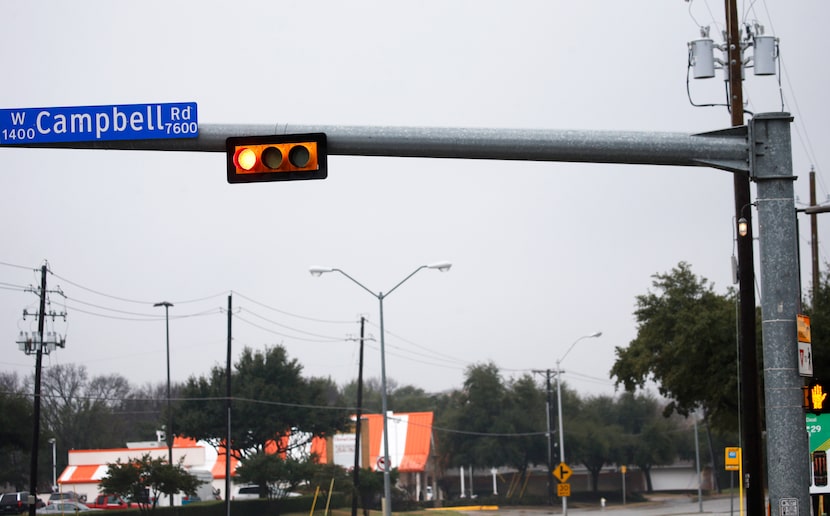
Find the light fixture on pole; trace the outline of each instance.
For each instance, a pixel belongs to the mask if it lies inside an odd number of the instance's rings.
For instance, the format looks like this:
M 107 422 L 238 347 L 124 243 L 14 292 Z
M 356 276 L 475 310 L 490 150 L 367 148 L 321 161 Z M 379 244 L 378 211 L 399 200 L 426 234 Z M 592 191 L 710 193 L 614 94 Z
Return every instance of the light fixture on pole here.
M 740 216 L 737 222 L 737 229 L 738 235 L 742 237 L 746 237 L 749 232 L 749 220 L 745 217 L 744 210 L 749 207 L 755 205 L 755 203 L 749 203 L 742 206 L 740 212 Z
M 584 339 L 600 337 L 603 333 L 599 331 L 592 334 L 583 336 L 574 341 L 562 357 L 556 361 L 557 383 L 557 394 L 558 416 L 560 462 L 565 463 L 563 426 L 562 411 L 561 386 L 561 363 L 564 359 L 577 343 Z M 562 496 L 562 514 L 567 516 L 567 497 Z
M 53 437 L 47 440 L 52 446 L 52 489 L 54 493 L 58 491 L 57 485 L 56 474 L 56 439 Z
M 173 443 L 173 417 L 171 407 L 171 388 L 169 332 L 169 308 L 174 306 L 171 302 L 165 301 L 153 304 L 154 307 L 165 307 L 166 343 L 167 380 L 167 401 L 168 423 L 165 433 L 165 437 L 168 449 L 168 463 L 173 466 L 173 455 L 172 451 Z M 173 496 L 171 493 L 170 498 L 170 506 L 173 507 Z
M 422 269 L 428 268 L 446 272 L 452 267 L 451 263 L 446 261 L 420 266 L 384 294 L 383 292 L 376 293 L 371 290 L 341 269 L 330 267 L 313 266 L 308 270 L 313 276 L 318 277 L 325 273 L 338 272 L 346 277 L 376 298 L 379 303 L 380 336 L 381 372 L 381 390 L 383 433 L 383 459 L 384 493 L 383 516 L 391 516 L 391 489 L 390 472 L 391 466 L 389 454 L 386 376 L 385 355 L 385 339 L 383 309 L 383 300 L 410 278 Z

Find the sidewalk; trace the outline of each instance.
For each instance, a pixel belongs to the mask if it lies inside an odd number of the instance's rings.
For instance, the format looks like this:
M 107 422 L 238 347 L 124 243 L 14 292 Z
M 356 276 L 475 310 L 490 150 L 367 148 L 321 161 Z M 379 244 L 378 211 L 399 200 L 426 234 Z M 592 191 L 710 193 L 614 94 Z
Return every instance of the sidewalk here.
M 575 516 L 662 516 L 704 514 L 719 516 L 741 515 L 737 497 L 731 500 L 729 496 L 704 498 L 701 504 L 696 496 L 684 495 L 654 495 L 646 502 L 610 505 L 602 508 L 598 502 L 594 507 L 584 503 L 576 504 L 568 507 L 568 514 Z M 472 516 L 535 516 L 558 515 L 562 514 L 561 504 L 552 506 L 518 507 L 500 507 L 494 510 L 484 511 L 461 511 L 465 514 Z

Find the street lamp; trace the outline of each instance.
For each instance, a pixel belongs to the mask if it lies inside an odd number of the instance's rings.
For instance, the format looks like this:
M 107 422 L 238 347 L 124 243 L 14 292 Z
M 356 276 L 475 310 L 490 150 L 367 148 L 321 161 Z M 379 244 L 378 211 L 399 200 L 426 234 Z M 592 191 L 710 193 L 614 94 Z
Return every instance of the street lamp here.
M 308 270 L 312 275 L 318 277 L 324 273 L 337 272 L 343 275 L 378 299 L 379 303 L 380 337 L 381 371 L 381 387 L 383 432 L 384 486 L 384 495 L 383 512 L 384 516 L 391 516 L 391 491 L 390 470 L 391 466 L 389 454 L 388 433 L 387 400 L 385 354 L 385 339 L 383 309 L 383 300 L 411 277 L 421 270 L 427 268 L 447 272 L 453 264 L 445 261 L 427 265 L 422 265 L 417 268 L 384 294 L 383 292 L 376 293 L 371 290 L 339 268 L 313 266 Z
M 171 407 L 171 390 L 170 367 L 169 325 L 169 308 L 174 306 L 171 302 L 165 301 L 153 304 L 154 308 L 163 306 L 165 310 L 166 336 L 166 351 L 167 373 L 167 401 L 168 423 L 165 433 L 165 438 L 167 442 L 168 452 L 168 462 L 172 467 L 173 461 L 173 455 L 172 451 L 173 443 L 172 437 L 173 429 L 173 417 Z M 172 493 L 170 496 L 170 507 L 174 506 Z
M 578 342 L 584 339 L 600 337 L 603 333 L 599 331 L 592 334 L 583 336 L 574 341 L 562 357 L 556 361 L 557 381 L 557 394 L 558 416 L 559 437 L 560 459 L 560 463 L 565 463 L 563 426 L 562 411 L 561 388 L 561 376 L 562 372 L 560 367 L 561 363 L 568 354 Z M 562 514 L 567 516 L 567 497 L 562 496 Z
M 52 488 L 53 492 L 57 492 L 56 469 L 56 440 L 53 436 L 53 438 L 48 439 L 48 441 L 52 446 Z

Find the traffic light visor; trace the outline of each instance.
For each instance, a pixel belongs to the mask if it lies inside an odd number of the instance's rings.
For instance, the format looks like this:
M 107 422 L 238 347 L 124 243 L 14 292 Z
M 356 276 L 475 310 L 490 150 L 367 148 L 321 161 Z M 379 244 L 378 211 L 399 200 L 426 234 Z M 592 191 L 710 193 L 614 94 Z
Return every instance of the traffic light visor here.
M 227 166 L 228 183 L 312 179 L 323 179 L 327 177 L 326 138 L 324 133 L 311 133 L 309 134 L 233 137 L 226 139 Z

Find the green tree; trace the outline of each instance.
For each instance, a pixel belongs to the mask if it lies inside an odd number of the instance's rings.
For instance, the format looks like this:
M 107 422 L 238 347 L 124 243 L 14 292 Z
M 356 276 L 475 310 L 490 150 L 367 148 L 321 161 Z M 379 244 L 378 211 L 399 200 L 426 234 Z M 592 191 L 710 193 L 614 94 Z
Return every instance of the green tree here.
M 299 485 L 312 480 L 320 468 L 316 461 L 316 457 L 312 456 L 305 460 L 300 460 L 289 457 L 284 458 L 280 455 L 260 452 L 250 456 L 237 468 L 236 473 L 240 482 L 258 485 L 260 489 L 260 498 L 283 498 L 290 492 L 295 491 Z
M 132 459 L 122 463 L 120 459 L 113 463 L 108 464 L 107 472 L 100 482 L 100 488 L 103 493 L 111 495 L 117 495 L 128 500 L 134 501 L 143 515 L 153 512 L 161 496 L 171 496 L 180 492 L 190 495 L 195 494 L 196 490 L 203 482 L 186 472 L 182 465 L 183 458 L 176 465 L 171 465 L 163 458 L 152 458 L 148 452 L 140 458 Z
M 811 292 L 809 304 L 805 303 L 804 312 L 811 317 L 811 330 L 814 376 L 825 381 L 830 380 L 830 272 L 826 271 L 821 274 L 817 292 Z
M 421 388 L 410 385 L 399 386 L 394 379 L 387 378 L 387 402 L 389 410 L 397 412 L 415 412 L 434 411 L 436 407 L 436 396 L 428 394 Z M 364 381 L 362 397 L 362 407 L 365 412 L 382 413 L 381 388 L 380 379 L 371 378 Z M 342 390 L 343 398 L 348 406 L 356 406 L 357 396 L 357 380 L 347 383 Z
M 577 412 L 576 417 L 569 419 L 565 434 L 566 457 L 570 463 L 582 463 L 591 473 L 592 488 L 595 493 L 598 489 L 599 475 L 604 465 L 612 463 L 615 449 L 618 444 L 622 429 L 613 419 L 615 401 L 611 396 L 596 396 L 583 401 Z
M 505 464 L 516 468 L 521 475 L 525 474 L 528 466 L 532 464 L 547 464 L 547 437 L 543 433 L 548 429 L 544 419 L 547 413 L 545 392 L 538 387 L 531 375 L 526 374 L 509 383 L 506 399 L 506 404 L 502 417 L 512 423 L 512 433 L 518 434 L 514 437 L 501 439 L 505 452 L 506 460 Z M 555 407 L 551 404 L 551 410 Z
M 684 445 L 688 440 L 688 432 L 677 416 L 667 418 L 663 416 L 660 404 L 653 396 L 643 394 L 623 393 L 618 399 L 616 405 L 616 420 L 621 428 L 621 444 L 616 447 L 617 451 L 615 462 L 620 465 L 635 465 L 644 473 L 648 493 L 653 491 L 651 472 L 653 466 L 672 464 L 684 450 Z
M 31 424 L 33 413 L 33 406 L 28 396 L 24 393 L 22 384 L 16 374 L 3 372 L 0 376 L 0 484 L 7 484 L 13 486 L 15 490 L 22 490 L 29 482 L 30 453 L 31 441 Z
M 461 430 L 465 433 L 448 433 L 443 438 L 444 448 L 448 453 L 447 459 L 450 466 L 460 466 L 489 467 L 507 464 L 509 460 L 503 444 L 503 438 L 497 435 L 513 433 L 512 422 L 502 416 L 504 410 L 507 406 L 508 389 L 500 375 L 496 364 L 490 363 L 471 366 L 467 368 L 463 390 L 453 398 L 453 404 L 444 415 L 444 420 L 439 426 Z
M 381 500 L 384 489 L 384 475 L 383 471 L 374 471 L 370 468 L 361 468 L 360 473 L 360 484 L 358 490 L 358 494 L 360 498 L 360 503 L 364 516 L 369 516 L 371 508 L 378 510 L 381 508 Z M 399 469 L 393 468 L 390 472 L 390 481 L 392 486 L 396 486 L 399 475 Z M 396 493 L 393 489 L 393 501 Z
M 302 366 L 295 360 L 289 360 L 285 348 L 278 346 L 255 352 L 248 348 L 243 350 L 232 375 L 232 453 L 242 460 L 267 450 L 282 453 L 289 449 L 303 447 L 315 436 L 322 436 L 346 429 L 350 426 L 349 410 L 341 408 L 347 405 L 339 395 L 336 385 L 329 379 L 306 379 L 301 376 Z M 227 432 L 225 398 L 226 387 L 225 368 L 216 366 L 212 369 L 209 377 L 190 378 L 182 390 L 182 401 L 176 416 L 176 430 L 178 434 L 209 442 L 216 447 L 223 443 Z
M 537 386 L 532 376 L 525 375 L 508 382 L 503 379 L 496 365 L 492 362 L 468 367 L 463 389 L 435 397 L 436 427 L 453 430 L 442 434 L 438 442 L 438 465 L 443 469 L 460 466 L 483 468 L 498 466 L 508 466 L 517 468 L 521 475 L 526 475 L 531 464 L 547 464 L 547 441 L 545 433 L 546 400 L 544 391 Z M 451 487 L 439 478 L 438 482 L 445 491 Z
M 689 265 L 682 262 L 669 273 L 653 275 L 653 290 L 637 297 L 635 315 L 638 327 L 637 337 L 626 348 L 616 347 L 617 358 L 611 370 L 611 376 L 629 392 L 644 387 L 649 380 L 655 381 L 661 395 L 670 400 L 665 410 L 666 415 L 675 412 L 685 416 L 700 408 L 714 427 L 735 430 L 738 421 L 734 292 L 719 296 L 708 281 L 693 274 Z
M 390 409 L 396 412 L 422 412 L 433 411 L 435 408 L 435 397 L 428 394 L 424 389 L 409 385 L 395 388 L 392 392 L 388 400 Z

